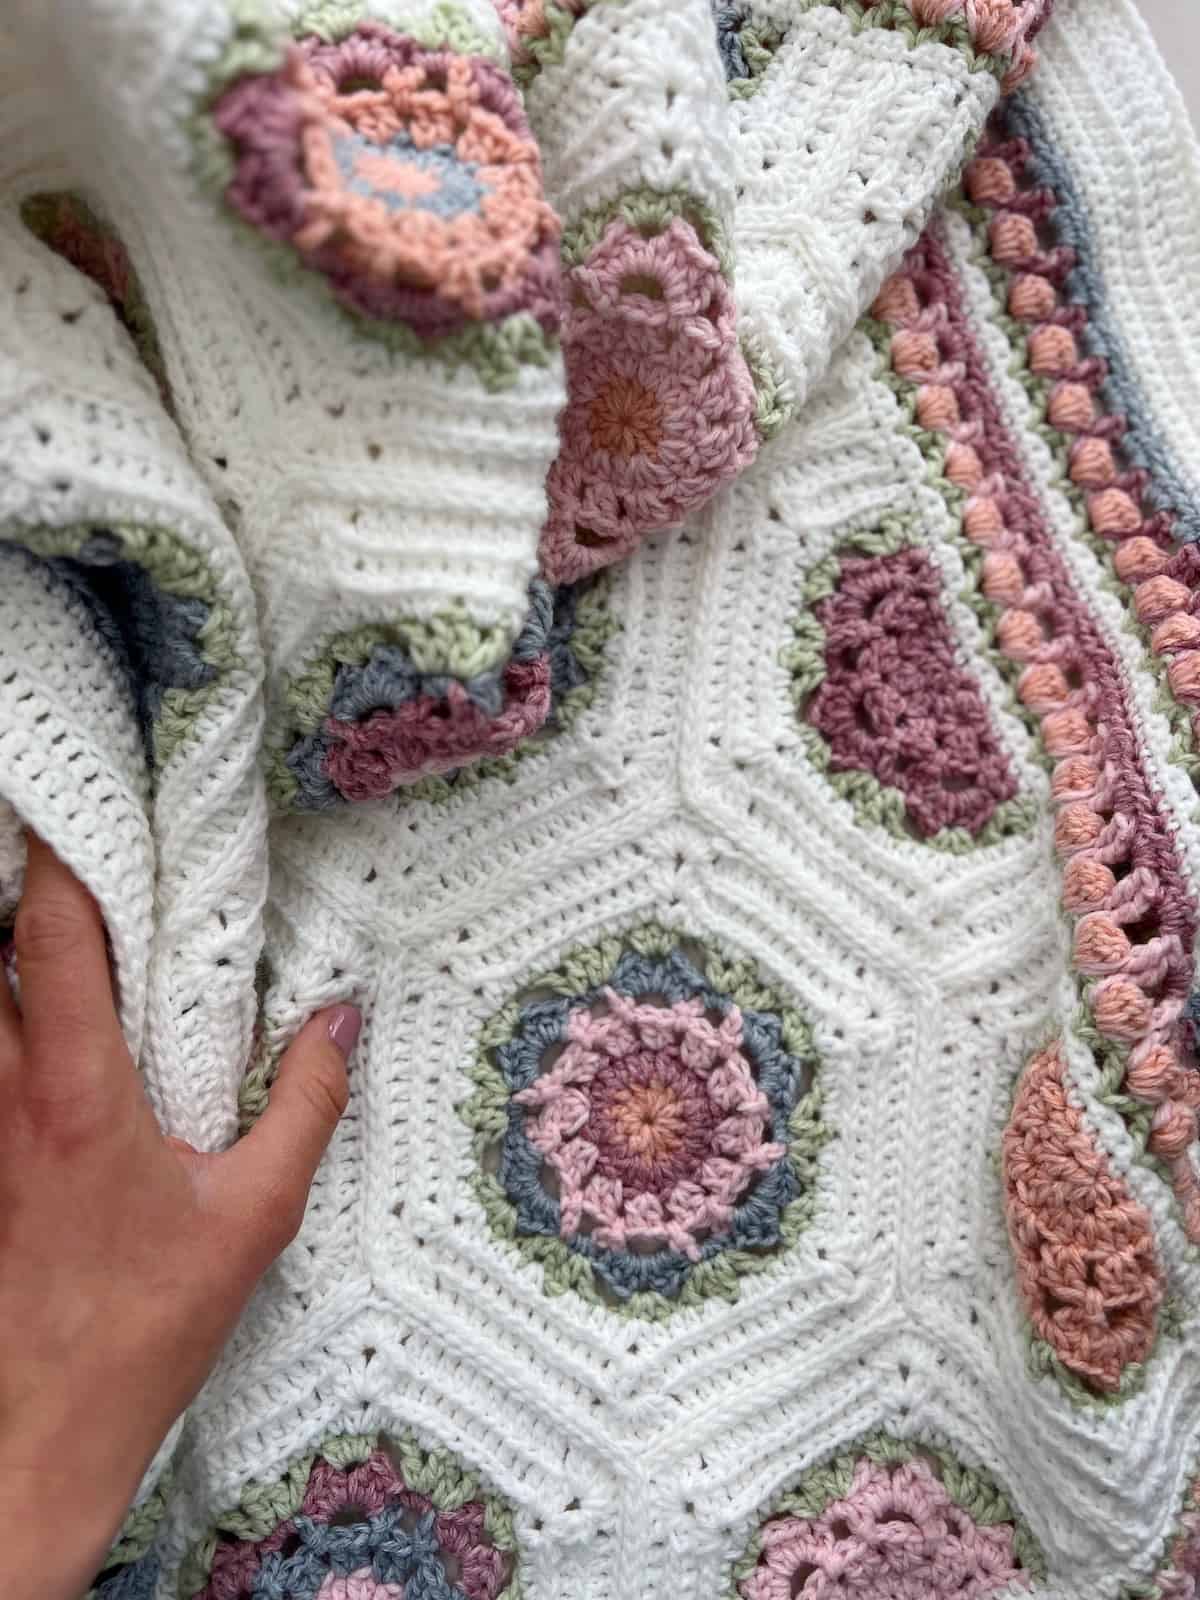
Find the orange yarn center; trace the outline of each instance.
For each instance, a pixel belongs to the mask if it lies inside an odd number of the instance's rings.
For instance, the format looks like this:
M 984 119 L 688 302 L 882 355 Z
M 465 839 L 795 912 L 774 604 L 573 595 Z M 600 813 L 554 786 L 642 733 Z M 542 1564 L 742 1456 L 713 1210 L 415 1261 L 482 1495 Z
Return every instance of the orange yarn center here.
M 647 1084 L 636 1084 L 614 1101 L 611 1110 L 612 1120 L 627 1145 L 629 1153 L 637 1158 L 652 1161 L 669 1156 L 678 1148 L 685 1133 L 683 1110 L 677 1093 L 668 1085 L 652 1082 Z
M 413 164 L 398 162 L 390 151 L 377 156 L 366 154 L 360 156 L 355 165 L 356 174 L 375 191 L 396 194 L 407 200 L 416 200 L 436 193 L 441 185 L 436 173 L 422 169 Z
M 593 401 L 589 415 L 589 427 L 593 447 L 627 458 L 640 454 L 656 460 L 662 425 L 662 412 L 656 394 L 634 379 L 614 375 Z

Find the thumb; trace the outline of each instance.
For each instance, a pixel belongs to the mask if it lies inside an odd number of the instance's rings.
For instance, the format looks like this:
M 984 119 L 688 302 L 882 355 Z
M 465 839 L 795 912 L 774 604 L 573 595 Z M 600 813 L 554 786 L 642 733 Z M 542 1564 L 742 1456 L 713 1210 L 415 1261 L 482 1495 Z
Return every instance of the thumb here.
M 344 1005 L 314 1014 L 285 1052 L 270 1090 L 268 1106 L 249 1133 L 221 1157 L 221 1187 L 246 1219 L 255 1219 L 254 1233 L 282 1249 L 298 1232 L 312 1179 L 350 1097 L 346 1063 L 358 1036 L 362 1020 L 356 1007 Z

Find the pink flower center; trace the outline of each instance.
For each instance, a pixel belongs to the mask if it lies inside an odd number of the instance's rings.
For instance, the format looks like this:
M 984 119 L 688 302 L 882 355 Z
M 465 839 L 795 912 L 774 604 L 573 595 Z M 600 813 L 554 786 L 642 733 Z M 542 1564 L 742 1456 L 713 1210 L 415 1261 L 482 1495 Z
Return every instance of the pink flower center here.
M 604 1177 L 621 1179 L 627 1192 L 667 1195 L 675 1183 L 693 1178 L 704 1159 L 710 1154 L 716 1115 L 702 1080 L 684 1067 L 674 1049 L 641 1053 L 614 1066 L 594 1080 L 591 1092 L 591 1113 L 584 1133 L 597 1147 L 596 1173 Z

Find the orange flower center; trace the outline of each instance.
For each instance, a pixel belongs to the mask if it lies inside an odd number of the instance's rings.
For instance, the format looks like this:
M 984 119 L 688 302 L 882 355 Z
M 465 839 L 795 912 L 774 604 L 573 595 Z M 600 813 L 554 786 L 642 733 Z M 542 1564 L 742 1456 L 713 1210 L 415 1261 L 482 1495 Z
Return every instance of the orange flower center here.
M 652 1082 L 647 1084 L 635 1084 L 613 1102 L 611 1117 L 632 1156 L 645 1160 L 656 1160 L 669 1156 L 677 1149 L 685 1133 L 683 1110 L 677 1093 L 668 1085 Z
M 593 446 L 627 458 L 639 453 L 656 460 L 662 425 L 662 409 L 655 394 L 636 380 L 617 375 L 611 378 L 592 403 L 589 415 L 589 427 Z
M 437 173 L 408 162 L 398 161 L 391 152 L 382 152 L 378 155 L 368 153 L 360 154 L 355 163 L 355 174 L 376 192 L 393 193 L 406 200 L 416 200 L 436 193 L 441 185 Z

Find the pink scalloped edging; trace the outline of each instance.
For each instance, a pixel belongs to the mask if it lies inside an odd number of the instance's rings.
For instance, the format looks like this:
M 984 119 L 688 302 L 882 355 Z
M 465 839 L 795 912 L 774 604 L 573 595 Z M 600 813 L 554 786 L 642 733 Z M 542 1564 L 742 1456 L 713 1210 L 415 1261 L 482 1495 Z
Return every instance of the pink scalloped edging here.
M 1022 666 L 1016 693 L 1039 721 L 1044 748 L 1054 760 L 1055 843 L 1064 865 L 1064 904 L 1075 920 L 1074 961 L 1079 975 L 1092 980 L 1086 1003 L 1100 1035 L 1129 1049 L 1123 1087 L 1154 1110 L 1148 1148 L 1167 1165 L 1190 1238 L 1200 1239 L 1200 1190 L 1187 1152 L 1197 1136 L 1200 1078 L 1192 1069 L 1182 1019 L 1194 976 L 1195 905 L 1170 826 L 1148 777 L 1118 666 L 1062 563 L 1001 412 L 964 308 L 961 291 L 939 236 L 931 228 L 879 294 L 874 313 L 893 328 L 891 356 L 894 371 L 913 387 L 917 422 L 946 440 L 944 475 L 964 492 L 963 530 L 983 551 L 982 592 L 998 609 L 995 639 L 1002 654 Z M 1065 385 L 1068 401 L 1079 406 L 1079 421 L 1095 420 L 1091 390 L 1077 381 Z M 1010 262 L 1031 266 L 1039 254 L 1031 222 L 1023 255 L 1001 245 Z

